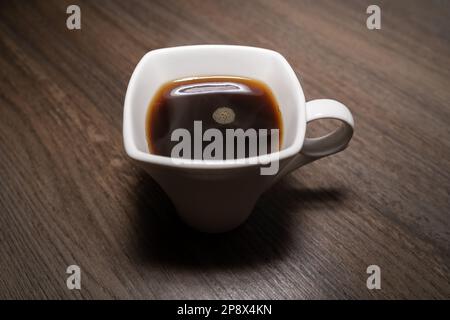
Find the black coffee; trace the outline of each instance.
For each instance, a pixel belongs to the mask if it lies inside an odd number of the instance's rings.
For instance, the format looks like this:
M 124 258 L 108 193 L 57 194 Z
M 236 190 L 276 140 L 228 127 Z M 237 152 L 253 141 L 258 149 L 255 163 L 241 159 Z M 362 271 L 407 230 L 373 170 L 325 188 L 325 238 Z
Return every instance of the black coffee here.
M 267 129 L 267 152 L 261 152 L 258 144 L 259 154 L 274 151 L 271 145 L 271 129 L 278 129 L 278 143 L 281 147 L 282 135 L 282 120 L 280 110 L 273 94 L 267 85 L 257 80 L 237 77 L 216 76 L 212 77 L 200 77 L 176 80 L 165 84 L 159 89 L 151 102 L 147 113 L 146 126 L 147 140 L 150 152 L 153 154 L 170 157 L 173 149 L 179 141 L 170 141 L 173 131 L 180 128 L 186 129 L 194 138 L 194 121 L 200 121 L 203 132 L 212 128 L 218 129 L 225 138 L 227 129 L 254 129 L 260 133 L 259 129 Z M 200 157 L 195 156 L 193 138 L 191 149 L 191 159 Z M 226 144 L 231 142 L 224 138 L 223 153 L 225 160 L 226 150 Z M 252 155 L 248 146 L 249 140 L 245 149 L 245 157 Z M 202 150 L 211 142 L 202 140 L 201 144 Z M 236 150 L 232 158 L 242 158 Z

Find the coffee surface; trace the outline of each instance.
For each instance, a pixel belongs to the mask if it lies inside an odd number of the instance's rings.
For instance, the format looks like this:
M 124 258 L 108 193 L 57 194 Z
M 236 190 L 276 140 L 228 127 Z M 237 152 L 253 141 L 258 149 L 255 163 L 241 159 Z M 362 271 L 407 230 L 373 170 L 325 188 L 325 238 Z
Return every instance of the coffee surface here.
M 282 119 L 278 104 L 269 87 L 260 81 L 248 78 L 219 76 L 203 77 L 189 78 L 172 81 L 165 84 L 159 89 L 150 103 L 147 114 L 146 125 L 147 143 L 152 154 L 170 157 L 173 148 L 179 142 L 170 140 L 174 130 L 182 128 L 187 130 L 194 138 L 194 121 L 200 121 L 203 132 L 212 128 L 219 129 L 225 138 L 227 129 L 241 129 L 245 131 L 249 129 L 268 129 L 265 137 L 268 142 L 267 150 L 271 150 L 271 129 L 279 129 L 279 135 L 278 143 L 281 147 L 282 135 Z M 202 142 L 203 149 L 211 142 Z M 249 156 L 248 144 L 245 153 L 245 157 Z M 231 141 L 224 141 L 223 155 L 225 155 L 225 144 Z M 192 158 L 197 158 L 192 151 Z M 234 158 L 241 158 L 235 153 Z

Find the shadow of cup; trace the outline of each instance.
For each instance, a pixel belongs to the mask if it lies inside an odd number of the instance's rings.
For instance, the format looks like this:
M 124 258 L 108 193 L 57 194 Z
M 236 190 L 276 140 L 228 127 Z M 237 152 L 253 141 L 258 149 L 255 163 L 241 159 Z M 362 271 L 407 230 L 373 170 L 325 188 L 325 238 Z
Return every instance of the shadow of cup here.
M 224 269 L 246 267 L 267 263 L 283 258 L 293 245 L 291 236 L 293 232 L 301 232 L 302 215 L 301 206 L 311 206 L 314 202 L 332 203 L 341 201 L 342 191 L 335 189 L 327 189 L 305 190 L 294 187 L 294 183 L 299 184 L 295 179 L 287 177 L 262 195 L 249 219 L 241 226 L 229 232 L 218 234 L 210 234 L 197 231 L 184 224 L 176 214 L 175 210 L 168 197 L 155 181 L 145 172 L 141 170 L 135 190 L 135 224 L 132 230 L 137 234 L 134 243 L 138 260 L 145 264 L 149 264 L 169 267 L 191 269 Z

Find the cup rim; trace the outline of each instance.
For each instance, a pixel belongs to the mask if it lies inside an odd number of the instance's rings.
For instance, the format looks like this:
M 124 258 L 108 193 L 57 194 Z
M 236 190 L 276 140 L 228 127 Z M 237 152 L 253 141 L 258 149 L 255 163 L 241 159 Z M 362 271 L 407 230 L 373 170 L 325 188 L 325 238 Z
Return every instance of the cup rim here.
M 233 45 L 189 45 L 157 49 L 147 52 L 141 59 L 136 66 L 129 81 L 124 102 L 123 125 L 123 137 L 125 150 L 128 156 L 135 160 L 156 165 L 189 169 L 219 169 L 238 168 L 263 165 L 273 161 L 280 161 L 290 157 L 300 152 L 304 142 L 306 127 L 306 120 L 305 99 L 302 87 L 294 71 L 283 55 L 273 50 L 257 47 Z M 136 91 L 138 74 L 142 72 L 148 61 L 156 55 L 162 55 L 170 51 L 178 51 L 181 53 L 186 50 L 211 50 L 209 49 L 232 50 L 241 50 L 252 51 L 271 55 L 282 63 L 286 67 L 287 75 L 293 83 L 300 98 L 300 103 L 295 107 L 299 108 L 297 123 L 297 135 L 289 147 L 269 154 L 239 159 L 211 160 L 187 159 L 176 159 L 144 152 L 138 149 L 134 140 L 132 124 L 132 115 L 133 109 L 131 103 L 131 97 Z

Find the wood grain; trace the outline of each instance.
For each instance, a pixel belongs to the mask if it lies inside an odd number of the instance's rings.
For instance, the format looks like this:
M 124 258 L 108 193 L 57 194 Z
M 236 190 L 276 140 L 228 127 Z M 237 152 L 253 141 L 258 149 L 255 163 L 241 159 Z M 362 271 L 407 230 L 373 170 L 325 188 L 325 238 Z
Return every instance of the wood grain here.
M 382 30 L 371 31 L 366 28 L 366 8 L 372 1 L 241 1 L 233 0 L 211 1 L 76 1 L 82 12 L 82 30 L 70 31 L 65 27 L 66 9 L 70 1 L 0 1 L 0 298 L 60 299 L 249 298 L 301 299 L 350 298 L 450 298 L 450 4 L 445 1 L 377 1 L 382 9 Z M 126 157 L 122 143 L 122 106 L 128 81 L 137 62 L 149 49 L 199 43 L 240 44 L 271 48 L 285 55 L 299 76 L 308 99 L 328 97 L 342 101 L 352 110 L 356 124 L 355 136 L 348 150 L 299 169 L 262 196 L 248 222 L 233 232 L 220 235 L 206 235 L 192 231 L 179 221 L 169 200 L 157 184 Z M 66 288 L 66 266 L 76 264 L 82 268 L 82 289 L 71 291 Z M 366 289 L 366 268 L 373 263 L 382 269 L 382 290 Z M 311 136 L 329 130 L 335 124 L 323 121 L 308 128 Z

